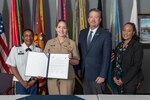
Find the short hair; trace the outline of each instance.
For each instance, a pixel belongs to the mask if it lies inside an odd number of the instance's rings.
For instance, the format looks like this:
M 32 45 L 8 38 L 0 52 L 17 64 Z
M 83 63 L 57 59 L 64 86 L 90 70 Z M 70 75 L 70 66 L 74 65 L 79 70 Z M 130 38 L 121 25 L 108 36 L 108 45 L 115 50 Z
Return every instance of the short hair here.
M 89 10 L 88 15 L 89 16 L 91 12 L 94 12 L 92 11 L 99 13 L 101 19 L 101 11 L 100 10 L 96 8 L 93 8 Z
M 64 22 L 66 25 L 68 29 L 68 26 L 67 21 L 63 19 L 59 19 L 56 24 L 56 28 L 60 22 Z
M 23 30 L 23 35 L 26 31 L 30 31 L 34 36 L 34 33 L 32 29 L 26 28 L 28 29 Z

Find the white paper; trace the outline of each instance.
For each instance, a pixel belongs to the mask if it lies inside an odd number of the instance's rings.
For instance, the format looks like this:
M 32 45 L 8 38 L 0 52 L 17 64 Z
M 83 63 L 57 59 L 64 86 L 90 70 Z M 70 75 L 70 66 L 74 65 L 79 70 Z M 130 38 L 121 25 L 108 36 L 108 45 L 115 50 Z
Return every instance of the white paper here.
M 47 69 L 48 71 L 48 78 L 52 78 L 67 79 L 68 77 L 69 61 L 69 54 L 50 54 L 49 65 L 47 65 L 48 63 L 48 57 L 45 53 L 39 52 L 29 52 L 28 55 L 26 70 L 25 75 L 28 76 L 32 76 L 39 77 L 37 76 L 46 77 Z M 48 67 L 50 68 L 47 68 Z
M 46 77 L 46 72 L 47 68 L 48 58 L 46 54 L 41 52 L 29 52 L 28 55 L 27 64 L 26 68 L 26 72 L 25 75 L 28 76 L 37 76 Z
M 48 77 L 53 78 L 67 79 L 68 77 L 69 62 L 69 56 L 68 58 L 69 54 L 51 54 L 50 57 L 49 70 Z

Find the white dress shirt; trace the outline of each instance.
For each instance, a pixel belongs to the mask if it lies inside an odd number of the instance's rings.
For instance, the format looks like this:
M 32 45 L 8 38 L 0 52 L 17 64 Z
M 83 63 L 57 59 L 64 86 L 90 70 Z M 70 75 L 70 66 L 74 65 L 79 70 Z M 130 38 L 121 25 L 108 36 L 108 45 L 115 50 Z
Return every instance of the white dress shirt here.
M 23 80 L 27 81 L 32 77 L 26 76 L 25 77 L 25 73 L 27 61 L 28 52 L 31 52 L 29 51 L 26 52 L 25 50 L 28 48 L 24 42 L 23 44 L 22 44 L 19 46 L 15 46 L 12 48 L 10 53 L 6 61 L 6 63 L 12 67 L 17 67 L 18 71 L 21 76 Z M 41 49 L 37 47 L 36 47 L 33 45 L 32 44 L 29 48 L 33 51 L 37 52 L 41 52 Z M 19 81 L 14 77 L 13 80 L 15 81 Z

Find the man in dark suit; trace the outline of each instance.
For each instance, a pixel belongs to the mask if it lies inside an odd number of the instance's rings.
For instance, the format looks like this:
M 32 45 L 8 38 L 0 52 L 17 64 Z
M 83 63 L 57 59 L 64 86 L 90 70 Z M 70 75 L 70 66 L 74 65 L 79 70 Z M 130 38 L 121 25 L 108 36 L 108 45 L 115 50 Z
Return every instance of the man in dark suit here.
M 89 11 L 88 22 L 89 24 L 89 28 L 88 28 L 81 30 L 79 37 L 79 42 L 78 47 L 79 45 L 79 50 L 81 58 L 80 64 L 81 68 L 81 75 L 83 79 L 83 90 L 84 94 L 100 94 L 103 92 L 105 79 L 106 79 L 108 69 L 110 60 L 111 48 L 111 33 L 108 32 L 99 26 L 101 22 L 101 12 L 97 9 L 94 8 Z

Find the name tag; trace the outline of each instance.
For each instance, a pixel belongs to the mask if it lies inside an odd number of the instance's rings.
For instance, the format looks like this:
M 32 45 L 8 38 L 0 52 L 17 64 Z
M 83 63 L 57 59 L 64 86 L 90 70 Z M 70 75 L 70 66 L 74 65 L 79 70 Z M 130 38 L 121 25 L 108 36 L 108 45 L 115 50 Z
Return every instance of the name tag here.
M 19 52 L 18 55 L 24 55 L 24 53 L 23 52 Z
M 20 50 L 18 50 L 18 55 L 24 55 L 24 52 Z

